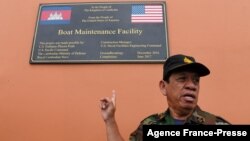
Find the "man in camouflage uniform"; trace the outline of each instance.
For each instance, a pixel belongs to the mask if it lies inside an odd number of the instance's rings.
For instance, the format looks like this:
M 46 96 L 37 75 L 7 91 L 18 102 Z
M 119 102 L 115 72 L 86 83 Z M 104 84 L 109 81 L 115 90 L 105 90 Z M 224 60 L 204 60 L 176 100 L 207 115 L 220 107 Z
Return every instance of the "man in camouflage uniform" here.
M 199 88 L 200 88 L 199 83 L 200 77 L 206 76 L 210 73 L 209 69 L 204 65 L 195 61 L 194 57 L 179 54 L 169 57 L 165 62 L 163 68 L 163 80 L 160 81 L 159 86 L 162 94 L 165 96 L 168 103 L 168 109 L 164 112 L 160 114 L 155 114 L 150 116 L 146 118 L 141 122 L 139 126 L 130 136 L 129 141 L 142 141 L 142 129 L 143 125 L 207 125 L 230 124 L 230 123 L 219 117 L 207 112 L 201 110 L 197 104 L 198 100 Z M 101 99 L 101 109 L 102 115 L 106 125 L 107 135 L 108 141 L 124 141 L 119 132 L 117 124 L 115 120 L 115 94 L 110 98 L 105 98 Z

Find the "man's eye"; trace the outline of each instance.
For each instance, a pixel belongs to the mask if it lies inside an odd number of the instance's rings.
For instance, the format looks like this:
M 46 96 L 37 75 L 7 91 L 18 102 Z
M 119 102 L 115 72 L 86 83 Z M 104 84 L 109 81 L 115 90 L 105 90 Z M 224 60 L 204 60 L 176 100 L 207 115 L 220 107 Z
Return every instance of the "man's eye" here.
M 194 82 L 199 83 L 200 79 L 198 78 L 194 78 Z
M 179 81 L 185 81 L 186 79 L 186 77 L 180 77 L 176 79 Z

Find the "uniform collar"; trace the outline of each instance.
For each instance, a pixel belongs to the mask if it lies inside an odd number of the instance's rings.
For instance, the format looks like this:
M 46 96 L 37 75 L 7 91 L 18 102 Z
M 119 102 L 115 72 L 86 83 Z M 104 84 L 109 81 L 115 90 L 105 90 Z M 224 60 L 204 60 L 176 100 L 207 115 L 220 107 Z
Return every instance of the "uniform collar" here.
M 198 125 L 209 124 L 214 124 L 216 119 L 216 117 L 201 110 L 199 106 L 196 106 L 191 116 L 188 117 L 184 124 L 194 124 Z M 159 120 L 166 120 L 167 123 L 174 124 L 174 119 L 170 114 L 170 109 L 168 108 L 165 112 L 159 115 Z

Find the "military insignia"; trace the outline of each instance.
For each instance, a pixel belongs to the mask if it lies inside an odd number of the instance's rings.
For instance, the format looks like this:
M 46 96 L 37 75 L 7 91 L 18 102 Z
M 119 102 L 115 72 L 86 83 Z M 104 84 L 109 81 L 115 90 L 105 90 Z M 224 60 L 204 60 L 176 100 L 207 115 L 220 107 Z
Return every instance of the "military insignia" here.
M 219 125 L 231 125 L 229 123 L 223 122 L 217 122 L 214 124 Z
M 197 113 L 197 112 L 196 110 L 193 114 L 193 116 L 197 119 L 195 120 L 199 123 L 205 123 L 205 118 Z
M 188 64 L 192 63 L 194 62 L 186 57 L 184 58 L 184 62 Z
M 159 119 L 161 119 L 165 117 L 165 113 L 159 113 L 158 115 Z
M 205 122 L 205 118 L 201 117 L 196 117 L 198 122 L 200 123 L 204 123 Z

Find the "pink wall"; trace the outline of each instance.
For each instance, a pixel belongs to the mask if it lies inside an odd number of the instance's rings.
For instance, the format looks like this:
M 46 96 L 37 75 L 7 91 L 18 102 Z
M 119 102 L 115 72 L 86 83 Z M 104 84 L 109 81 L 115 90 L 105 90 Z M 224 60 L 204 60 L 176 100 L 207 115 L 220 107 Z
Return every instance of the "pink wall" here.
M 117 118 L 121 132 L 126 139 L 142 119 L 152 113 L 162 112 L 167 108 L 167 104 L 158 87 L 158 83 L 162 76 L 162 65 L 158 64 L 85 64 L 63 65 L 30 65 L 29 60 L 39 3 L 54 3 L 69 2 L 65 0 L 14 0 L 10 1 L 2 1 L 0 7 L 0 41 L 1 45 L 0 60 L 0 141 L 99 141 L 106 140 L 105 129 L 99 110 L 99 98 L 111 95 L 112 88 L 117 91 Z M 211 69 L 211 75 L 202 79 L 199 105 L 204 109 L 215 114 L 220 115 L 235 124 L 250 124 L 250 118 L 249 102 L 250 66 L 249 60 L 250 52 L 250 0 L 167 0 L 167 17 L 170 54 L 182 53 L 192 55 L 205 64 Z M 70 2 L 79 2 L 75 0 Z M 80 2 L 88 2 L 84 0 Z

